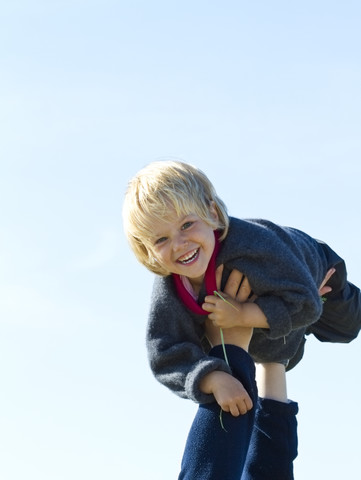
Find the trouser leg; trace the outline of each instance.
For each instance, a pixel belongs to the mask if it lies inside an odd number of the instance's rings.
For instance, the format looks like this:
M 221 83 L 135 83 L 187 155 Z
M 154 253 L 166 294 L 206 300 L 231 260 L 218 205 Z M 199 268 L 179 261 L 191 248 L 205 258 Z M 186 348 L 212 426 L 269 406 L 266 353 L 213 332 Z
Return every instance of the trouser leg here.
M 348 343 L 355 339 L 358 335 L 361 327 L 361 293 L 359 288 L 347 280 L 347 270 L 344 260 L 325 243 L 319 241 L 319 244 L 325 255 L 328 263 L 328 268 L 335 267 L 335 272 L 326 284 L 332 288 L 330 293 L 325 294 L 326 301 L 323 306 L 323 311 L 320 319 L 309 327 L 307 333 L 311 333 L 315 335 L 318 340 L 325 342 Z
M 268 399 L 259 398 L 255 419 L 255 423 L 242 478 L 242 480 L 291 480 L 294 478 L 293 473 L 293 462 L 297 455 L 297 421 L 296 417 L 298 410 L 298 405 L 294 402 L 284 403 Z
M 323 306 L 323 311 L 320 319 L 308 328 L 307 334 L 311 333 L 319 340 L 323 342 L 342 343 L 348 343 L 352 341 L 358 336 L 361 326 L 361 296 L 360 289 L 351 283 L 347 282 L 341 291 L 333 291 L 325 295 L 326 300 Z
M 226 345 L 228 359 L 234 376 L 240 380 L 250 395 L 254 404 L 254 408 L 246 414 L 235 417 L 228 413 L 222 412 L 222 418 L 225 431 L 222 427 L 220 419 L 220 407 L 216 402 L 209 404 L 200 405 L 197 412 L 189 433 L 182 461 L 181 472 L 178 480 L 240 480 L 253 428 L 255 409 L 257 401 L 257 393 L 255 381 L 255 371 L 254 364 L 250 356 L 241 348 L 231 345 Z M 217 346 L 211 350 L 210 355 L 223 357 L 222 347 Z

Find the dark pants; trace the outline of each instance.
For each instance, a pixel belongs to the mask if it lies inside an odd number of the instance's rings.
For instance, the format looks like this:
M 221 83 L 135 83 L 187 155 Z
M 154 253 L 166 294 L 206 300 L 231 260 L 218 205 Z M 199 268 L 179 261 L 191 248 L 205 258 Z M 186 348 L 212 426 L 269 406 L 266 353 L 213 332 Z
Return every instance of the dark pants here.
M 242 480 L 289 480 L 293 480 L 292 465 L 293 460 L 297 455 L 297 424 L 295 416 L 297 412 L 297 405 L 293 403 L 285 404 L 271 400 L 261 399 L 257 400 L 257 390 L 255 380 L 255 368 L 251 357 L 242 349 L 232 345 L 226 345 L 228 359 L 234 376 L 240 380 L 250 395 L 254 404 L 254 408 L 246 414 L 235 417 L 228 413 L 222 412 L 223 430 L 220 419 L 220 406 L 216 403 L 200 405 L 197 412 L 189 433 L 182 461 L 181 471 L 178 480 Z M 223 358 L 223 349 L 219 346 L 211 350 L 210 355 Z
M 327 284 L 332 288 L 332 291 L 324 295 L 325 300 L 321 317 L 318 321 L 308 327 L 296 353 L 290 360 L 287 367 L 287 372 L 295 367 L 303 357 L 306 339 L 306 336 L 312 334 L 319 340 L 323 342 L 338 343 L 348 343 L 354 340 L 358 335 L 361 328 L 361 294 L 359 288 L 347 280 L 347 270 L 344 260 L 340 257 L 325 243 L 319 241 L 319 245 L 326 257 L 329 268 L 334 267 L 336 270 Z
M 258 404 L 252 436 L 242 477 L 241 480 L 291 480 L 294 478 L 293 473 L 293 462 L 297 455 L 298 438 L 297 437 L 297 424 L 296 415 L 298 412 L 298 406 L 296 402 L 283 403 L 273 400 L 260 398 Z
M 323 311 L 319 320 L 308 328 L 307 334 L 312 333 L 319 340 L 324 342 L 343 343 L 349 343 L 357 337 L 361 327 L 361 296 L 359 288 L 347 280 L 347 270 L 344 260 L 340 257 L 326 244 L 320 243 L 327 259 L 329 268 L 333 266 L 336 270 L 326 285 L 332 286 L 332 291 L 324 296 L 326 300 L 323 306 Z

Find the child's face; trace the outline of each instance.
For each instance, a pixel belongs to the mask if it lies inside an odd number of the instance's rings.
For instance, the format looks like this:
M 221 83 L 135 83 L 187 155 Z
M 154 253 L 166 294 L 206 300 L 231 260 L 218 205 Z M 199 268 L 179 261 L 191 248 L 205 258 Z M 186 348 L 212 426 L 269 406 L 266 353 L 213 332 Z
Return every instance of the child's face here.
M 215 245 L 215 240 L 213 228 L 195 214 L 191 214 L 178 217 L 175 212 L 166 220 L 157 220 L 153 223 L 155 235 L 152 241 L 152 252 L 157 261 L 170 273 L 174 273 L 188 277 L 193 285 L 198 285 L 202 282 Z M 211 214 L 214 219 L 218 219 L 217 214 L 212 208 Z

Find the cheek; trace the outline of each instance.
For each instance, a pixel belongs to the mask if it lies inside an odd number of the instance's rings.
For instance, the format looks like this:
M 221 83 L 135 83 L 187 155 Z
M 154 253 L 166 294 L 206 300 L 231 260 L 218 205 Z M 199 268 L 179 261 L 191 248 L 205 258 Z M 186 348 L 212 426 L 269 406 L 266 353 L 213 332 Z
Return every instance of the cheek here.
M 165 252 L 162 250 L 158 251 L 153 251 L 153 254 L 152 254 L 155 261 L 160 264 L 164 264 L 164 263 L 166 260 Z
M 165 262 L 163 257 L 157 252 L 158 253 L 153 252 L 151 255 L 152 262 L 155 264 L 156 268 L 161 269 L 160 275 L 169 275 L 169 268 L 167 268 L 167 263 Z
M 159 257 L 158 252 L 154 251 L 151 247 L 148 251 L 148 253 L 150 260 L 156 263 L 159 263 Z

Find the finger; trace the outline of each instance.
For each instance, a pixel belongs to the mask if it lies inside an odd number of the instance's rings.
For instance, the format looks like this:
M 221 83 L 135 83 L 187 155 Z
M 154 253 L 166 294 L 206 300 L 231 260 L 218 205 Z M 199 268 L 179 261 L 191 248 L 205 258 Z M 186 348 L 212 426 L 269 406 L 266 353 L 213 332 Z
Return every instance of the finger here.
M 335 271 L 335 269 L 329 269 L 326 274 L 325 277 L 322 282 L 320 286 L 320 289 L 324 287 Z
M 326 275 L 319 288 L 320 293 L 321 291 L 321 289 L 325 286 L 328 281 L 332 276 L 335 272 L 336 270 L 333 268 L 331 268 L 331 269 L 327 271 Z
M 328 286 L 324 286 L 324 287 L 319 289 L 319 295 L 322 296 L 332 291 L 332 288 Z
M 217 297 L 214 295 L 207 295 L 204 299 L 205 304 L 206 303 L 215 304 L 217 303 Z
M 237 408 L 239 412 L 241 415 L 245 415 L 248 411 L 249 410 L 248 406 L 246 402 L 246 400 L 242 400 L 242 401 L 238 403 Z
M 224 291 L 226 293 L 232 298 L 236 298 L 237 293 L 243 280 L 244 276 L 241 272 L 235 269 L 234 268 L 228 278 L 225 286 Z
M 247 277 L 244 277 L 243 281 L 238 292 L 237 296 L 237 300 L 242 303 L 242 302 L 246 302 L 251 294 L 252 290 L 249 284 Z
M 212 322 L 213 327 L 218 327 L 218 325 L 216 323 L 217 316 L 212 312 L 209 312 L 209 314 L 207 318 Z
M 224 266 L 222 263 L 216 270 L 216 281 L 217 289 L 220 290 L 221 288 L 221 283 Z
M 208 312 L 213 312 L 215 308 L 215 305 L 211 303 L 207 302 L 206 302 L 202 304 L 202 309 Z
M 248 395 L 245 400 L 245 404 L 247 411 L 251 410 L 253 408 L 253 404 L 252 400 Z
M 243 414 L 241 408 L 240 410 L 236 403 L 235 405 L 231 405 L 230 408 L 229 412 L 233 415 L 231 416 L 237 417 L 241 414 Z

